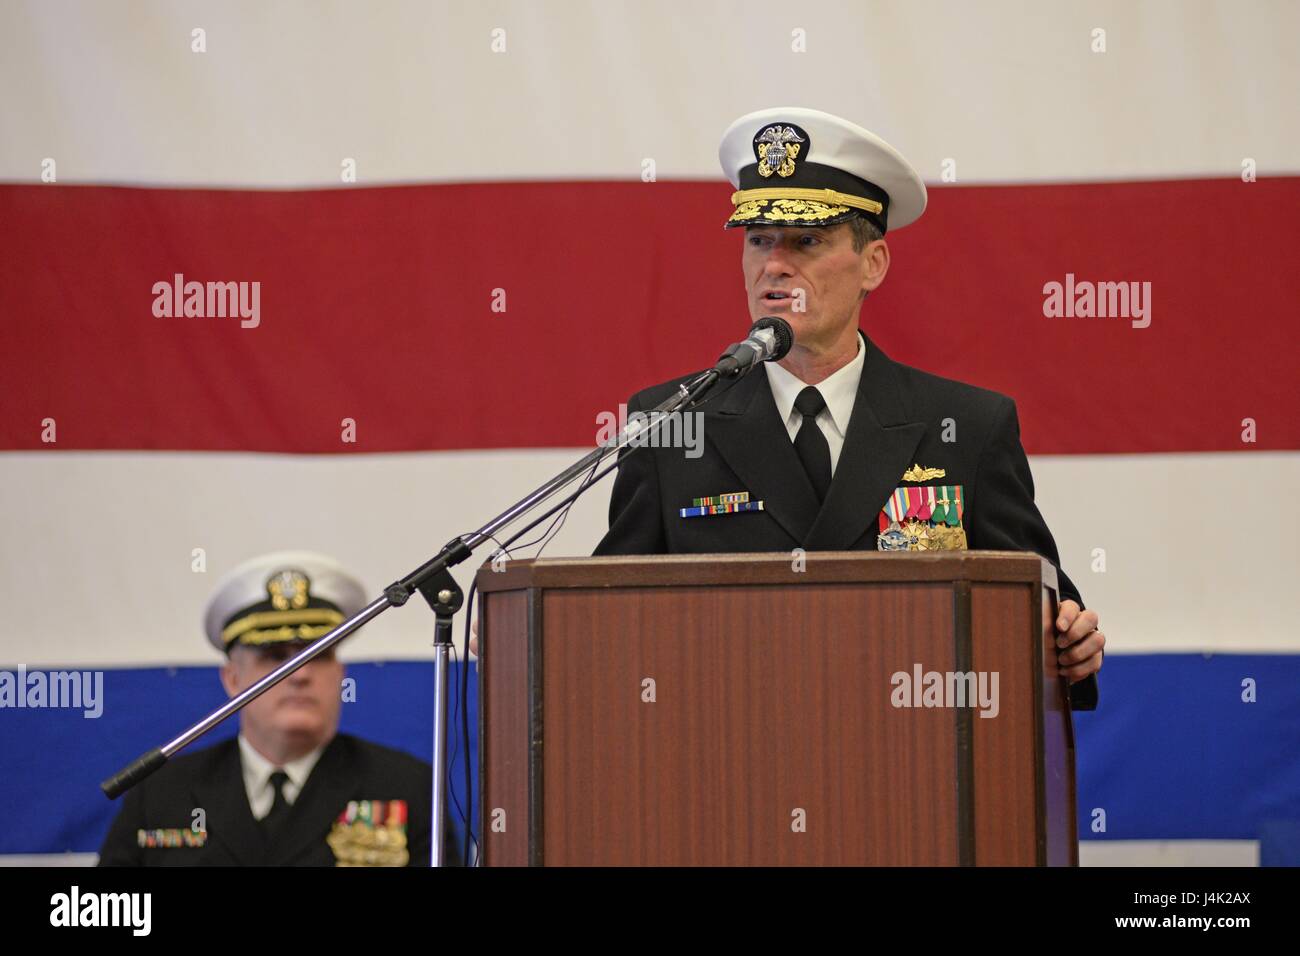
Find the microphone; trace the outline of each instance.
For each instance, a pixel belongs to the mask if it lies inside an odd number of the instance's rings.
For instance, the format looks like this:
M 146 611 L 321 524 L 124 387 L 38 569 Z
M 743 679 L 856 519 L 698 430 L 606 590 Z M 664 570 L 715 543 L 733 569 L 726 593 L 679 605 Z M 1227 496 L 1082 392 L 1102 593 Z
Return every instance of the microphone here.
M 723 353 L 714 369 L 721 378 L 740 378 L 763 362 L 779 360 L 789 352 L 793 344 L 793 332 L 788 322 L 781 318 L 768 316 L 754 323 L 746 339 L 731 346 Z

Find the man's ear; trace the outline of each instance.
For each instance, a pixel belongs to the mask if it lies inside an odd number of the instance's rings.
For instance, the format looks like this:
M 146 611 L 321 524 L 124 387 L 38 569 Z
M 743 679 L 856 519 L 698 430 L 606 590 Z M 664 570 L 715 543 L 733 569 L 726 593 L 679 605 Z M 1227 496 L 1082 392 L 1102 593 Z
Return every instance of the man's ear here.
M 890 253 L 885 239 L 881 239 L 868 243 L 862 252 L 862 281 L 861 290 L 864 297 L 878 287 L 884 280 L 890 266 Z
M 228 696 L 233 697 L 241 690 L 238 679 L 239 669 L 234 657 L 239 651 L 238 646 L 231 648 L 227 659 L 220 669 L 219 674 L 222 685 Z

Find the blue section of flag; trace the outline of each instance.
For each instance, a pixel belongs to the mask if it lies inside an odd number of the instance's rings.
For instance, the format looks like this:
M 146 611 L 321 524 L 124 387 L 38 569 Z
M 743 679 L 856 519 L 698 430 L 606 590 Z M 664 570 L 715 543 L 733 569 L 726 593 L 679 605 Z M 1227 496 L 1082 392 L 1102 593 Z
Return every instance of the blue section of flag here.
M 1261 858 L 1270 858 L 1269 833 L 1286 831 L 1281 821 L 1300 822 L 1300 655 L 1235 655 L 1167 654 L 1109 656 L 1100 675 L 1100 709 L 1075 714 L 1078 779 L 1078 818 L 1080 839 L 1261 840 Z M 1105 832 L 1093 832 L 1099 809 L 1105 813 Z M 1245 699 L 1253 687 L 1254 703 Z
M 226 700 L 215 666 L 104 670 L 102 716 L 87 720 L 81 710 L 0 708 L 0 853 L 97 852 L 121 801 L 109 801 L 98 788 L 100 782 L 146 751 L 164 743 Z M 429 662 L 347 663 L 347 677 L 355 679 L 355 700 L 342 703 L 340 730 L 428 759 L 432 759 L 433 669 Z M 454 734 L 449 735 L 448 748 L 454 755 L 451 779 L 455 799 L 464 807 L 464 749 L 459 712 L 460 664 L 452 663 L 449 680 Z M 470 665 L 468 696 L 472 784 L 477 788 L 477 721 L 476 666 Z M 181 753 L 191 752 L 236 735 L 237 715 Z M 448 809 L 459 828 L 464 826 L 454 803 Z
M 1080 839 L 1259 839 L 1262 862 L 1300 863 L 1300 655 L 1169 655 L 1111 655 L 1101 675 L 1100 709 L 1075 715 L 1079 789 Z M 0 709 L 0 854 L 96 851 L 118 804 L 102 797 L 98 782 L 225 700 L 215 667 L 105 670 L 104 711 L 99 719 L 84 719 L 79 710 Z M 342 730 L 431 759 L 432 665 L 427 663 L 349 663 L 348 675 L 357 679 L 357 702 L 343 704 Z M 477 751 L 476 679 L 471 666 L 469 700 L 471 756 Z M 464 804 L 461 734 L 450 741 L 458 757 L 451 776 L 457 797 Z M 234 734 L 234 719 L 197 747 Z M 1256 702 L 1243 702 L 1243 681 L 1253 681 Z M 1105 811 L 1105 832 L 1092 831 L 1097 809 Z M 453 694 L 459 666 L 453 665 Z

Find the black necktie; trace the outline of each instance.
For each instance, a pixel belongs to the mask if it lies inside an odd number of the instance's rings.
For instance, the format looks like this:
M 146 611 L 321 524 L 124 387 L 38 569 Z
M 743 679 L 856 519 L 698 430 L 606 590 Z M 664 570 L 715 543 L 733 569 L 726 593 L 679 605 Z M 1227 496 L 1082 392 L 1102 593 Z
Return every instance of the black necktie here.
M 832 479 L 830 451 L 827 439 L 816 422 L 816 416 L 826 407 L 824 399 L 816 387 L 808 386 L 803 389 L 796 398 L 794 407 L 804 418 L 794 440 L 794 447 L 820 501 L 824 501 Z
M 274 792 L 274 799 L 270 812 L 260 821 L 261 829 L 268 840 L 273 839 L 281 827 L 291 808 L 284 792 L 284 786 L 289 780 L 288 776 L 283 770 L 277 770 L 271 774 L 269 780 Z

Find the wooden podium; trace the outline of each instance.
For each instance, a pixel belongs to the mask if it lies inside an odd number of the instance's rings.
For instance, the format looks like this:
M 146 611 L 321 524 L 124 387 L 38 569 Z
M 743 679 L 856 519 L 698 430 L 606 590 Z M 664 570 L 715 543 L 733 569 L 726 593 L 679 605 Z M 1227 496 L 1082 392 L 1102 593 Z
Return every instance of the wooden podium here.
M 1030 553 L 959 551 L 910 553 L 733 554 L 522 560 L 480 569 L 479 754 L 480 826 L 484 865 L 1076 865 L 1077 852 L 1073 734 L 1065 681 L 1055 675 L 1056 574 L 1052 564 Z

